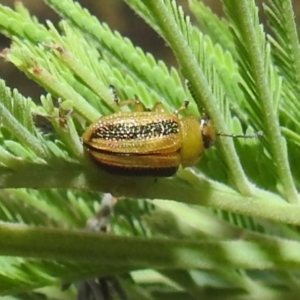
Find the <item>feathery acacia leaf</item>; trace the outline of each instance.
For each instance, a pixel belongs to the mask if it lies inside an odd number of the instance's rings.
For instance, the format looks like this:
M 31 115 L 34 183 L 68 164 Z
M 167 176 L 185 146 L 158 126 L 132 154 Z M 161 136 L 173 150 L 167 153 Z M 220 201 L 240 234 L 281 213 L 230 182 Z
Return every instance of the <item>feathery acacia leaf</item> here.
M 205 6 L 195 0 L 188 1 L 199 22 L 205 25 L 205 33 L 194 25 L 175 1 L 167 0 L 150 1 L 126 0 L 129 5 L 168 42 L 179 62 L 180 71 L 168 67 L 92 16 L 75 1 L 45 0 L 64 18 L 56 29 L 50 21 L 43 26 L 19 3 L 15 10 L 0 5 L 0 31 L 12 39 L 12 47 L 2 55 L 51 94 L 41 96 L 41 103 L 36 104 L 16 92 L 12 92 L 1 82 L 0 112 L 2 119 L 0 157 L 0 184 L 1 188 L 18 187 L 23 189 L 5 189 L 0 192 L 0 228 L 1 254 L 21 257 L 0 257 L 0 295 L 18 294 L 20 299 L 49 299 L 58 294 L 57 299 L 74 299 L 74 288 L 63 294 L 58 293 L 60 283 L 76 282 L 88 277 L 130 273 L 119 278 L 129 295 L 134 299 L 159 299 L 164 297 L 197 299 L 201 296 L 221 295 L 223 299 L 237 299 L 247 296 L 258 299 L 277 297 L 291 298 L 298 294 L 297 275 L 291 271 L 300 266 L 299 231 L 290 225 L 300 225 L 299 217 L 300 209 L 297 204 L 286 204 L 283 199 L 293 201 L 295 190 L 289 176 L 283 180 L 288 160 L 283 160 L 283 165 L 273 164 L 274 156 L 277 163 L 284 155 L 284 149 L 274 153 L 276 141 L 270 132 L 274 129 L 270 124 L 275 121 L 276 131 L 280 130 L 278 117 L 286 135 L 291 164 L 297 165 L 299 138 L 296 133 L 298 114 L 295 98 L 297 86 L 289 81 L 297 77 L 291 64 L 295 55 L 284 42 L 296 43 L 289 27 L 277 22 L 282 17 L 289 18 L 287 13 L 280 17 L 281 2 L 274 0 L 267 10 L 275 36 L 269 44 L 263 27 L 259 24 L 257 11 L 253 1 L 224 1 L 228 17 L 222 21 Z M 227 137 L 220 139 L 216 148 L 209 150 L 201 162 L 200 168 L 181 170 L 172 179 L 121 178 L 109 175 L 95 168 L 84 156 L 80 138 L 87 123 L 93 122 L 99 115 L 119 110 L 108 89 L 109 84 L 116 85 L 120 98 L 132 98 L 136 94 L 148 108 L 161 98 L 173 110 L 181 106 L 183 99 L 191 98 L 184 84 L 184 79 L 188 79 L 193 88 L 198 107 L 205 107 L 220 133 L 254 133 L 254 128 L 266 132 L 262 140 L 240 140 L 235 142 L 235 151 Z M 103 235 L 73 230 L 84 229 L 87 219 L 93 220 L 100 208 L 99 201 L 103 195 L 92 191 L 107 191 L 134 199 L 119 199 L 111 223 L 114 234 Z M 31 112 L 45 116 L 53 127 L 49 135 L 44 135 L 36 129 L 32 121 Z M 64 106 L 75 112 L 66 118 L 67 126 L 61 126 L 59 116 Z M 248 41 L 245 30 L 249 24 L 256 35 L 254 39 Z M 299 170 L 292 166 L 292 172 L 299 187 Z M 251 51 L 254 44 L 261 55 L 256 59 Z M 273 111 L 272 119 L 267 119 L 271 101 Z M 246 9 L 247 14 L 236 14 L 236 8 Z M 196 104 L 188 110 L 197 115 Z M 289 276 L 284 272 L 277 269 L 289 269 Z M 135 198 L 156 199 L 151 202 Z M 289 100 L 282 104 L 282 97 Z

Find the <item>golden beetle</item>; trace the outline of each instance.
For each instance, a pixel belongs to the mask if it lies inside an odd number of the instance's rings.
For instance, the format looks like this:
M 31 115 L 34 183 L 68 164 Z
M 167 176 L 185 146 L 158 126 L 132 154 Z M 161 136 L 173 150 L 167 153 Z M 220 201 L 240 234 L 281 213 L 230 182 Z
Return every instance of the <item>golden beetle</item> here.
M 89 126 L 83 135 L 83 144 L 86 150 L 95 161 L 104 169 L 115 174 L 138 176 L 142 175 L 160 177 L 164 177 L 171 176 L 175 174 L 179 166 L 186 167 L 195 165 L 201 157 L 205 149 L 210 147 L 214 143 L 216 136 L 213 124 L 210 119 L 204 116 L 200 119 L 194 116 L 190 115 L 179 118 L 178 114 L 181 110 L 186 109 L 188 105 L 188 100 L 183 106 L 173 113 L 166 113 L 161 102 L 156 103 L 151 111 L 146 111 L 141 103 L 137 100 L 128 100 L 120 103 L 114 91 L 115 101 L 120 105 L 135 103 L 135 111 L 129 112 L 119 112 L 109 115 L 101 117 Z

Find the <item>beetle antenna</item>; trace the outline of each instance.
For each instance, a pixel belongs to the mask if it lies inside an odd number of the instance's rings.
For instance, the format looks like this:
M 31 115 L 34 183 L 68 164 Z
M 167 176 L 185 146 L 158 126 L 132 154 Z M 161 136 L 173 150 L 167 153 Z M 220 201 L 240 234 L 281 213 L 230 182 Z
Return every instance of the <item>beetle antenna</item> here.
M 109 85 L 109 87 L 111 91 L 113 98 L 114 102 L 117 104 L 119 104 L 120 100 L 117 94 L 115 86 L 111 85 Z
M 253 134 L 245 135 L 247 134 L 231 134 L 217 133 L 218 136 L 221 136 L 235 138 L 258 138 L 262 136 L 263 134 L 263 132 L 262 131 L 258 131 Z

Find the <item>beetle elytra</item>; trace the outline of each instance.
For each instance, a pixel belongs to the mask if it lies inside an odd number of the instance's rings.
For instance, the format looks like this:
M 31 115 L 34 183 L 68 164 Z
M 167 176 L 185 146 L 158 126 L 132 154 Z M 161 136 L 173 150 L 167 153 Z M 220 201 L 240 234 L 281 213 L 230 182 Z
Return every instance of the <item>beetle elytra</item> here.
M 114 99 L 120 105 L 134 103 L 135 111 L 129 112 L 119 112 L 109 115 L 101 117 L 87 128 L 83 136 L 83 144 L 85 149 L 90 155 L 92 159 L 98 163 L 100 167 L 114 174 L 133 176 L 144 176 L 167 177 L 175 174 L 179 166 L 186 167 L 195 165 L 201 157 L 205 149 L 210 147 L 215 142 L 216 134 L 213 125 L 210 119 L 206 117 L 200 119 L 194 116 L 190 115 L 179 118 L 178 114 L 182 110 L 186 109 L 189 101 L 185 101 L 184 105 L 173 113 L 169 113 L 165 111 L 161 102 L 157 102 L 151 111 L 145 111 L 139 100 L 135 99 L 127 100 L 119 103 L 118 97 L 114 91 Z

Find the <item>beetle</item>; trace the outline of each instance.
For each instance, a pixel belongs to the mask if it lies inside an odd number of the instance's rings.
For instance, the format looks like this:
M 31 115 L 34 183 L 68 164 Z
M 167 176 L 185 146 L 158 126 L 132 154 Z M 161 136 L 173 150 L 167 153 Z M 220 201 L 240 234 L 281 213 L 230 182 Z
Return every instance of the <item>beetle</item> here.
M 187 108 L 189 103 L 185 101 L 183 106 L 178 109 L 173 113 L 166 112 L 161 102 L 157 102 L 154 106 L 151 111 L 146 111 L 141 102 L 137 99 L 133 99 L 120 102 L 113 88 L 114 99 L 118 105 L 127 105 L 133 103 L 136 111 L 128 112 L 119 112 L 101 117 L 87 128 L 82 137 L 85 150 L 90 156 L 100 167 L 109 172 L 115 174 L 133 176 L 142 176 L 168 177 L 175 174 L 181 164 L 183 168 L 195 165 L 199 161 L 205 150 L 214 144 L 216 137 L 216 133 L 212 121 L 205 115 L 200 119 L 192 115 L 185 116 L 180 119 L 179 112 Z

